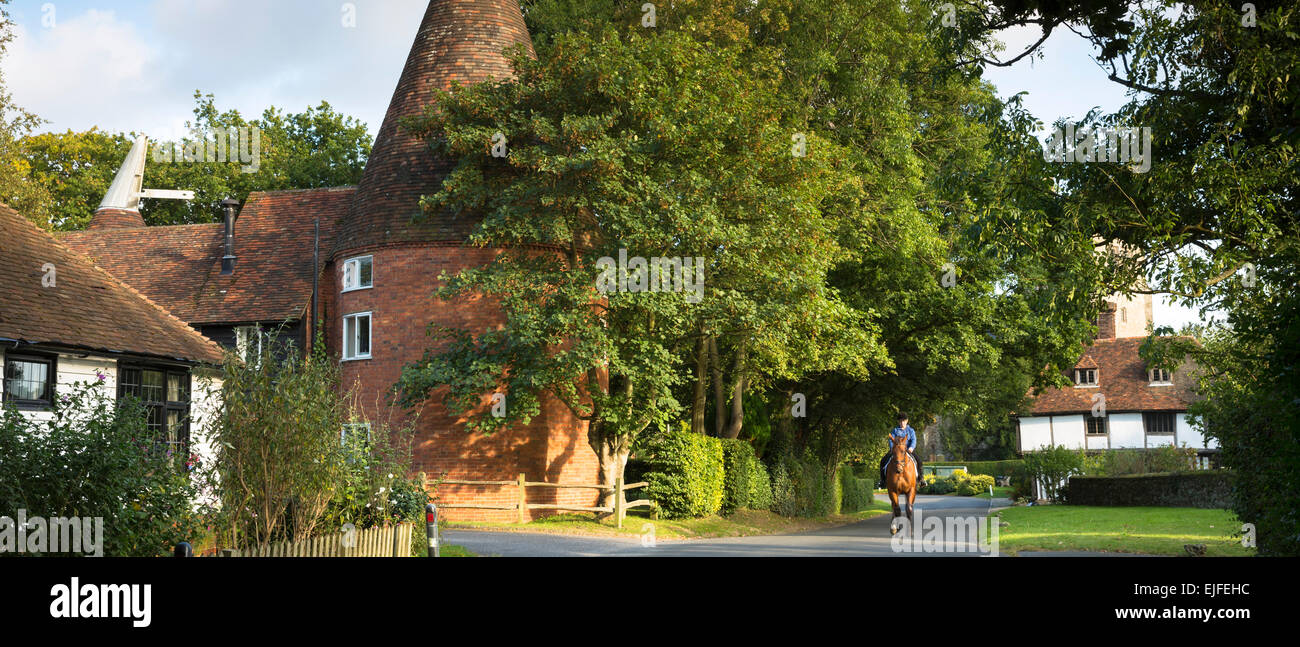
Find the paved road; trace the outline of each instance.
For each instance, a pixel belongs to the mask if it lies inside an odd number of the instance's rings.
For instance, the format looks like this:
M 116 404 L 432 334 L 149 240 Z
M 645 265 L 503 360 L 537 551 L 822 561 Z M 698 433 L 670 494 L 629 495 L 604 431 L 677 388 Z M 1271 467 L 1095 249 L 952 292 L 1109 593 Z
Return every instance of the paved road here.
M 659 540 L 654 547 L 643 546 L 639 538 L 613 538 L 515 532 L 449 530 L 443 532 L 444 541 L 464 546 L 479 555 L 557 557 L 604 556 L 794 557 L 843 557 L 927 555 L 976 556 L 973 539 L 959 546 L 951 541 L 946 544 L 946 552 L 897 552 L 893 549 L 889 532 L 890 515 L 886 514 L 850 525 L 795 534 L 694 540 Z M 990 500 L 978 498 L 922 495 L 917 500 L 918 523 L 929 517 L 984 517 L 990 509 Z

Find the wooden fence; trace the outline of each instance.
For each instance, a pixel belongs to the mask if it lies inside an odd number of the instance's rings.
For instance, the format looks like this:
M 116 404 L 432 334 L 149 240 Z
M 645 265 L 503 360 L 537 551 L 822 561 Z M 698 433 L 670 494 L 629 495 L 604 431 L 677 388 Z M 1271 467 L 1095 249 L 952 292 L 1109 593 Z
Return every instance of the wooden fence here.
M 628 509 L 653 506 L 647 498 L 628 502 L 624 499 L 626 492 L 647 486 L 647 482 L 624 484 L 622 477 L 617 478 L 614 485 L 586 484 L 558 484 L 526 481 L 526 475 L 521 472 L 515 480 L 505 481 L 478 481 L 445 479 L 441 481 L 430 479 L 422 472 L 420 476 L 426 487 L 433 485 L 510 486 L 517 488 L 517 502 L 509 505 L 472 504 L 438 504 L 439 509 L 465 509 L 518 510 L 517 522 L 521 524 L 529 523 L 528 510 L 550 510 L 607 513 L 615 514 L 617 526 L 621 528 Z M 578 489 L 592 489 L 613 493 L 614 502 L 612 506 L 579 506 L 556 504 L 531 504 L 527 502 L 527 490 L 531 488 Z
M 399 525 L 323 535 L 296 542 L 276 542 L 243 550 L 225 549 L 218 555 L 224 557 L 410 557 L 414 524 L 405 523 Z

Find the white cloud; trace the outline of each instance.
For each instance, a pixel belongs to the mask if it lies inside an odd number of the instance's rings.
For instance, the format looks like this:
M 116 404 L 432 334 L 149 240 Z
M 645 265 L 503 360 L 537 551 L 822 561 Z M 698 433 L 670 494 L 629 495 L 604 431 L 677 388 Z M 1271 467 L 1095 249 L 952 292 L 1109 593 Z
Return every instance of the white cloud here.
M 17 37 L 2 63 L 8 85 L 17 104 L 50 121 L 46 131 L 83 130 L 96 126 L 112 131 L 141 131 L 155 137 L 173 137 L 182 132 L 184 122 L 192 117 L 194 90 L 215 94 L 219 109 L 235 109 L 252 118 L 272 105 L 294 113 L 325 100 L 341 112 L 365 121 L 373 134 L 378 130 L 428 0 L 354 0 L 356 28 L 343 27 L 343 4 L 316 0 L 196 0 L 184 2 L 150 0 L 107 11 L 60 8 L 56 29 L 42 29 L 39 12 L 18 16 Z
M 105 123 L 86 116 L 100 109 L 111 119 L 117 105 L 134 102 L 133 97 L 149 92 L 158 82 L 148 72 L 156 65 L 160 52 L 149 45 L 133 25 L 118 18 L 114 11 L 90 10 L 70 18 L 62 15 L 54 28 L 46 29 L 38 25 L 19 25 L 4 64 L 6 81 L 18 104 L 55 123 L 76 123 L 78 128 Z

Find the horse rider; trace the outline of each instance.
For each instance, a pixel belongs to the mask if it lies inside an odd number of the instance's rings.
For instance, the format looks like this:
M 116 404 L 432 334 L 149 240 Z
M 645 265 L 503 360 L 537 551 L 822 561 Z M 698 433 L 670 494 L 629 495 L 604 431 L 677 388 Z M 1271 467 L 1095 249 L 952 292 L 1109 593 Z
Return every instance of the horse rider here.
M 915 464 L 917 478 L 916 485 L 918 489 L 925 485 L 921 463 L 915 456 L 914 451 L 916 443 L 916 431 L 908 425 L 908 417 L 906 413 L 900 412 L 897 417 L 898 426 L 891 430 L 889 437 L 889 450 L 881 460 L 880 465 L 880 480 L 882 487 L 886 487 L 885 477 L 887 464 L 892 457 L 893 449 L 896 443 L 905 442 L 907 450 L 911 459 Z

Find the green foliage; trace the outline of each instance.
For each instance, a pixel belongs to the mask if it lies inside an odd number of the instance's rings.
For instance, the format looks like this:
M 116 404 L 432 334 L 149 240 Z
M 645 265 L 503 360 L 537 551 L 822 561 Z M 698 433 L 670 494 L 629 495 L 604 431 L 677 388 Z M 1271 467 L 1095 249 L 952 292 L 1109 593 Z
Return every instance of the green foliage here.
M 30 517 L 57 518 L 64 517 L 103 518 L 103 554 L 108 556 L 145 557 L 168 555 L 179 541 L 193 541 L 204 534 L 204 522 L 197 508 L 206 483 L 194 457 L 172 455 L 165 445 L 155 444 L 153 432 L 147 427 L 145 409 L 136 401 L 117 403 L 101 381 L 93 384 L 78 384 L 64 391 L 46 419 L 37 419 L 8 406 L 0 413 L 0 499 L 0 511 L 11 518 L 24 509 Z
M 735 439 L 721 439 L 724 459 L 724 495 L 721 512 L 729 514 L 739 509 L 767 509 L 760 504 L 765 500 L 770 504 L 770 490 L 766 497 L 759 494 L 763 488 L 767 488 L 765 469 L 756 456 L 751 445 L 747 442 Z
M 203 432 L 216 453 L 214 468 L 220 483 L 220 514 L 217 526 L 222 540 L 240 547 L 287 539 L 299 541 L 349 522 L 362 529 L 385 522 L 418 518 L 417 506 L 424 505 L 407 475 L 410 449 L 408 432 L 370 425 L 356 413 L 353 394 L 339 389 L 338 364 L 319 351 L 304 358 L 292 353 L 282 357 L 268 351 L 248 364 L 230 353 L 225 361 L 220 412 Z
M 1055 500 L 1060 489 L 1071 475 L 1080 473 L 1084 466 L 1084 452 L 1080 450 L 1072 450 L 1059 445 L 1026 454 L 1025 467 L 1031 478 L 1041 481 L 1047 499 Z
M 956 470 L 951 474 L 944 477 L 930 477 L 921 492 L 927 494 L 956 494 L 962 496 L 972 496 L 986 493 L 996 484 L 993 476 L 985 474 L 975 474 L 962 470 Z
M 841 466 L 839 473 L 841 494 L 840 512 L 846 514 L 869 509 L 872 505 L 874 498 L 875 477 L 859 478 L 847 464 Z
M 766 465 L 760 461 L 756 461 L 754 468 L 754 477 L 751 481 L 750 503 L 749 507 L 755 510 L 771 510 L 773 503 L 773 487 Z
M 144 183 L 150 188 L 194 190 L 197 198 L 191 202 L 164 200 L 145 201 L 140 212 L 148 225 L 163 225 L 214 222 L 221 220 L 220 202 L 230 196 L 242 202 L 251 192 L 353 185 L 359 182 L 372 142 L 364 124 L 335 111 L 326 101 L 299 113 L 286 113 L 275 107 L 267 108 L 259 119 L 246 119 L 237 111 L 219 111 L 213 96 L 195 92 L 194 118 L 187 138 L 179 142 L 151 142 Z M 45 216 L 53 229 L 67 231 L 84 229 L 99 204 L 136 137 L 136 133 L 110 133 L 94 129 L 82 132 L 27 134 L 17 142 L 19 159 L 25 160 L 24 182 L 48 195 L 42 206 L 49 214 L 34 211 L 27 214 L 42 223 Z M 214 142 L 214 132 L 230 128 L 258 128 L 260 132 L 260 163 L 156 161 L 153 151 L 161 146 L 166 150 L 198 141 Z M 227 152 L 228 160 L 238 156 Z
M 839 484 L 835 471 L 827 471 L 820 462 L 810 455 L 801 460 L 790 455 L 781 459 L 773 469 L 772 486 L 773 494 L 772 511 L 787 517 L 824 517 L 836 513 L 840 506 L 838 492 Z
M 648 440 L 645 458 L 649 470 L 644 477 L 649 484 L 645 489 L 647 498 L 656 503 L 665 519 L 707 516 L 717 512 L 723 507 L 725 488 L 723 443 L 718 439 L 681 430 L 659 433 Z
M 1148 449 L 1125 449 L 1111 450 L 1089 457 L 1083 472 L 1090 476 L 1118 476 L 1185 471 L 1192 469 L 1196 451 L 1186 447 L 1180 448 L 1171 445 Z

